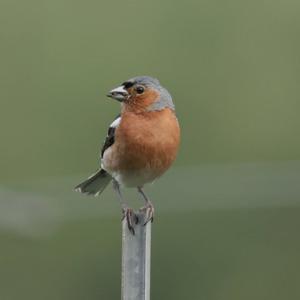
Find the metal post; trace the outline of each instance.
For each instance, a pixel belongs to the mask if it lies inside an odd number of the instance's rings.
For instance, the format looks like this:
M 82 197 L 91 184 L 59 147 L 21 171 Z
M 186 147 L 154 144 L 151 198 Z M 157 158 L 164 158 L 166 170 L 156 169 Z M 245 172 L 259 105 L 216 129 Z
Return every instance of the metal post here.
M 134 226 L 135 234 L 134 236 L 128 229 L 126 220 L 123 220 L 122 227 L 122 293 L 121 300 L 150 300 L 150 267 L 151 245 L 151 222 L 149 222 L 144 227 L 145 218 L 145 214 L 142 212 L 137 213 L 139 222 Z

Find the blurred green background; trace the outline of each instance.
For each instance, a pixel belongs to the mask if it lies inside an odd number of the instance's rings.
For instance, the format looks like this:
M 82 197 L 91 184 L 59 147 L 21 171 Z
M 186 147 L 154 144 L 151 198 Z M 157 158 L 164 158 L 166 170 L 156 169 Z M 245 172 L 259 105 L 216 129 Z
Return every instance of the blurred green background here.
M 107 189 L 101 198 L 86 198 L 72 191 L 73 187 L 97 168 L 99 151 L 107 126 L 119 111 L 119 104 L 105 98 L 106 92 L 128 78 L 138 75 L 150 75 L 158 78 L 172 93 L 182 128 L 182 144 L 176 164 L 160 181 L 146 189 L 156 205 L 156 219 L 153 225 L 152 272 L 152 299 L 207 299 L 211 300 L 256 299 L 300 299 L 300 233 L 300 142 L 299 138 L 300 84 L 300 2 L 291 0 L 241 1 L 234 0 L 142 1 L 133 0 L 113 1 L 71 1 L 67 0 L 35 1 L 2 0 L 0 6 L 1 25 L 0 112 L 0 300 L 35 299 L 120 299 L 120 208 L 111 189 Z M 134 191 L 125 191 L 132 205 L 137 208 L 140 204 Z

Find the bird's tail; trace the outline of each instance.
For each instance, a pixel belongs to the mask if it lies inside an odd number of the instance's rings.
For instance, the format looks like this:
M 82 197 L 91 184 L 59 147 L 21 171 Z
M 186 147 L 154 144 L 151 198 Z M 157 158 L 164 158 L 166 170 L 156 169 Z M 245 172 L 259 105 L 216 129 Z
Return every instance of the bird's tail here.
M 75 190 L 84 194 L 97 196 L 100 195 L 112 179 L 112 178 L 105 170 L 101 169 L 96 172 L 96 173 L 92 175 L 86 180 L 81 183 L 75 187 Z

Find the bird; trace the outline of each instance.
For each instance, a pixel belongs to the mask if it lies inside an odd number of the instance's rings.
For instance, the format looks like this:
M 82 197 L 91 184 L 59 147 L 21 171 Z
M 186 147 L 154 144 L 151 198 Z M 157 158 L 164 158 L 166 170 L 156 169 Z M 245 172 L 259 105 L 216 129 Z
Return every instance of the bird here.
M 138 224 L 138 217 L 128 205 L 123 196 L 121 189 L 126 188 L 135 188 L 146 204 L 140 210 L 145 212 L 145 225 L 154 218 L 154 206 L 143 190 L 145 185 L 153 182 L 164 174 L 169 168 L 176 158 L 180 142 L 180 127 L 172 97 L 166 88 L 161 85 L 158 79 L 148 76 L 137 76 L 126 81 L 109 92 L 107 96 L 121 103 L 121 112 L 110 125 L 101 150 L 101 164 L 99 169 L 87 179 L 76 186 L 75 190 L 84 194 L 97 196 L 101 194 L 111 181 L 120 202 L 122 210 L 122 220 L 126 218 L 128 229 L 135 235 L 134 224 Z

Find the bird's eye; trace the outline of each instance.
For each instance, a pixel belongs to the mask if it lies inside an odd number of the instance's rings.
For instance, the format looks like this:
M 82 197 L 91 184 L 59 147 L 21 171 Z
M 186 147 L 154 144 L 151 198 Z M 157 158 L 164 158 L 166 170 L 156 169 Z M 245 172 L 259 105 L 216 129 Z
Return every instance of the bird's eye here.
M 137 86 L 136 89 L 136 91 L 138 94 L 142 94 L 144 91 L 144 87 L 140 86 Z

